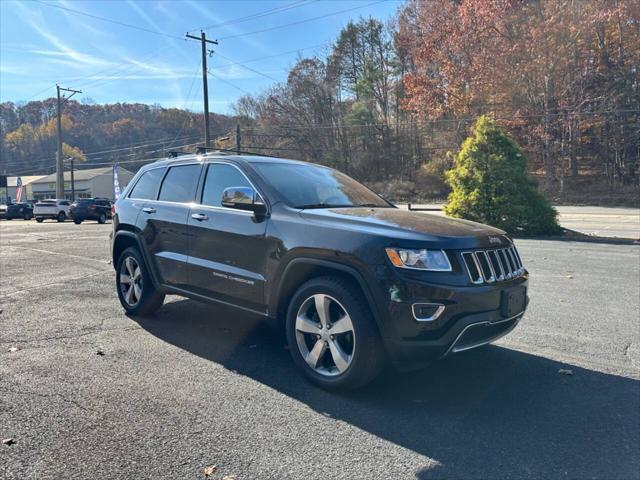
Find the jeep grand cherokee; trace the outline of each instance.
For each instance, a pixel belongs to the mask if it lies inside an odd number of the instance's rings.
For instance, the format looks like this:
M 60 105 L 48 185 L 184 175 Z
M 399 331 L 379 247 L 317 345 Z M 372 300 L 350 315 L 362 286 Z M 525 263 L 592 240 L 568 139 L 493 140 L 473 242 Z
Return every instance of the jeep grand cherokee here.
M 152 315 L 162 304 L 167 293 L 236 307 L 260 315 L 283 327 L 294 363 L 313 382 L 327 389 L 342 390 L 358 387 L 373 379 L 388 358 L 399 367 L 410 367 L 491 342 L 512 330 L 523 316 L 527 303 L 528 274 L 511 239 L 501 230 L 476 223 L 401 210 L 346 175 L 327 167 L 302 162 L 255 156 L 235 156 L 212 153 L 155 162 L 141 169 L 116 203 L 113 220 L 112 251 L 118 297 L 125 310 L 132 315 Z

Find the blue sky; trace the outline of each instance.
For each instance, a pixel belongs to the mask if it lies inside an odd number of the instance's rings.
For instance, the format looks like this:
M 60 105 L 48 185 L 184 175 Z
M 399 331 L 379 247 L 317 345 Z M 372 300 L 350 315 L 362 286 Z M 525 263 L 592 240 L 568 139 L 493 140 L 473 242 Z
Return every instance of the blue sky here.
M 184 40 L 186 31 L 198 35 L 201 28 L 206 28 L 207 38 L 220 39 L 212 58 L 208 58 L 210 106 L 212 112 L 230 113 L 232 103 L 246 93 L 259 93 L 275 82 L 285 80 L 288 69 L 299 55 L 324 54 L 341 29 L 351 19 L 369 16 L 385 21 L 393 16 L 401 3 L 397 0 L 295 0 L 286 1 L 254 0 L 203 1 L 199 0 L 103 0 L 97 1 L 67 0 L 0 0 L 0 100 L 14 102 L 47 98 L 55 95 L 55 84 L 84 91 L 78 98 L 88 97 L 98 103 L 137 102 L 202 111 L 202 87 L 199 42 Z M 115 23 L 137 26 L 139 30 Z

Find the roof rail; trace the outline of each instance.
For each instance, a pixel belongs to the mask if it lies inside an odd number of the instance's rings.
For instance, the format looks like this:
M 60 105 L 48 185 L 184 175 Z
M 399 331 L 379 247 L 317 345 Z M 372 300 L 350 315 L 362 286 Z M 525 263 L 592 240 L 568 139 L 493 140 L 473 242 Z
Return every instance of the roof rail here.
M 208 151 L 212 151 L 212 153 L 224 154 L 229 155 L 261 155 L 253 152 L 239 151 L 235 149 L 227 149 L 214 147 L 198 146 L 196 153 L 199 154 L 204 154 L 208 152 Z
M 190 155 L 190 153 L 189 152 L 179 151 L 169 151 L 168 156 L 168 158 L 176 158 L 181 155 Z

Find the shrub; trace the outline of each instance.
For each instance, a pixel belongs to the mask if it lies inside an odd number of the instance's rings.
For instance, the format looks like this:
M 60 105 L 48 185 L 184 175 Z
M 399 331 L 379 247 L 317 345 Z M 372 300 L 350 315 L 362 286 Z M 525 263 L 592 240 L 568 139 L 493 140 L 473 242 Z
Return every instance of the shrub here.
M 451 166 L 453 159 L 446 157 L 435 158 L 423 164 L 418 171 L 416 175 L 416 187 L 418 191 L 419 199 L 424 199 L 445 198 L 450 191 L 449 185 L 446 182 L 445 173 Z
M 464 218 L 492 225 L 511 233 L 530 234 L 552 234 L 561 232 L 557 220 L 557 212 L 536 189 L 536 182 L 526 173 L 527 161 L 519 146 L 487 117 L 481 116 L 477 121 L 471 136 L 464 141 L 460 150 L 456 155 L 454 168 L 446 172 L 446 179 L 452 189 L 445 211 L 447 215 Z

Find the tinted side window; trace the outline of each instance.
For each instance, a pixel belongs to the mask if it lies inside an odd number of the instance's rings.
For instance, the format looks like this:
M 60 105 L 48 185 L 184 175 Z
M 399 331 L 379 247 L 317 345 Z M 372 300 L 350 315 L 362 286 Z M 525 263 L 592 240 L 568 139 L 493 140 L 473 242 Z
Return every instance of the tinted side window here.
M 156 199 L 157 192 L 159 183 L 164 173 L 165 169 L 163 168 L 156 168 L 146 172 L 142 175 L 133 188 L 129 196 L 130 198 L 145 199 Z
M 236 168 L 230 165 L 222 164 L 209 164 L 202 195 L 202 204 L 212 206 L 221 206 L 221 199 L 224 189 L 231 187 L 236 187 L 240 186 L 247 187 L 251 187 L 251 185 L 240 171 Z
M 201 166 L 199 165 L 186 165 L 184 166 L 178 166 L 170 168 L 162 184 L 160 191 L 159 200 L 175 202 L 182 202 L 186 203 L 194 200 L 194 198 Z

